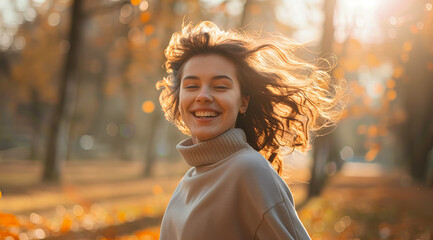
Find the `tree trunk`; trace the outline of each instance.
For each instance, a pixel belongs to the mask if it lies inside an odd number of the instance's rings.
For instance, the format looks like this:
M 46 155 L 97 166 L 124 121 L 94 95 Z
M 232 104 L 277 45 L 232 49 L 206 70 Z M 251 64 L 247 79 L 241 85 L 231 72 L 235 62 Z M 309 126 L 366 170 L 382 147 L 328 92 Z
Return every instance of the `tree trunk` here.
M 319 195 L 322 189 L 327 178 L 326 167 L 327 163 L 332 160 L 335 151 L 334 148 L 335 140 L 331 133 L 324 136 L 320 136 L 314 140 L 313 153 L 313 162 L 311 178 L 309 186 L 308 196 L 311 197 Z M 332 47 L 334 39 L 334 27 L 333 22 L 336 0 L 324 0 L 324 11 L 325 15 L 324 24 L 321 45 L 321 54 L 323 58 L 327 54 L 332 53 L 333 51 Z
M 155 153 L 155 149 L 157 138 L 157 129 L 160 118 L 158 113 L 154 112 L 151 116 L 152 119 L 150 123 L 150 133 L 149 133 L 147 142 L 146 147 L 147 151 L 146 151 L 144 168 L 143 175 L 145 177 L 150 177 L 152 176 L 153 168 L 156 158 Z
M 426 67 L 420 67 L 429 61 L 429 54 L 424 50 L 428 48 L 427 44 L 418 37 L 414 42 L 414 47 L 411 53 L 409 62 L 405 64 L 407 75 L 410 79 L 408 83 L 405 83 L 402 90 L 406 91 L 405 106 L 408 118 L 404 128 L 406 137 L 401 139 L 408 150 L 409 156 L 409 163 L 411 175 L 416 179 L 424 182 L 427 178 L 428 160 L 429 151 L 433 148 L 433 115 L 431 112 L 431 105 L 433 98 L 431 93 L 433 89 L 433 84 L 431 80 L 433 76 L 433 71 L 429 71 Z
M 39 93 L 34 87 L 30 87 L 30 95 L 32 100 L 31 105 L 31 120 L 33 129 L 32 133 L 31 146 L 29 158 L 33 160 L 39 159 L 39 152 L 40 146 L 39 142 L 40 142 L 41 129 L 42 121 L 41 123 L 42 114 L 41 103 Z
M 164 29 L 158 33 L 162 43 L 167 43 L 170 36 L 171 36 L 172 26 L 171 18 L 165 17 L 166 16 L 173 16 L 172 8 L 173 0 L 162 0 L 157 2 L 154 10 L 156 15 L 152 18 L 157 29 Z M 155 111 L 151 114 L 150 131 L 147 136 L 147 141 L 142 176 L 144 177 L 148 177 L 152 176 L 153 169 L 156 158 L 155 153 L 155 144 L 157 141 L 158 136 L 157 133 L 157 128 L 158 124 L 161 119 L 161 115 Z M 156 79 L 166 73 L 157 71 Z
M 43 181 L 52 182 L 60 182 L 62 166 L 65 159 L 69 136 L 68 132 L 71 119 L 70 112 L 71 99 L 75 96 L 76 81 L 79 51 L 79 47 L 82 33 L 81 28 L 83 0 L 74 0 L 72 7 L 71 18 L 71 25 L 69 35 L 69 39 L 70 47 L 65 59 L 60 77 L 58 96 L 58 101 L 53 113 L 51 121 L 51 127 L 49 131 L 46 156 L 44 165 L 43 176 Z

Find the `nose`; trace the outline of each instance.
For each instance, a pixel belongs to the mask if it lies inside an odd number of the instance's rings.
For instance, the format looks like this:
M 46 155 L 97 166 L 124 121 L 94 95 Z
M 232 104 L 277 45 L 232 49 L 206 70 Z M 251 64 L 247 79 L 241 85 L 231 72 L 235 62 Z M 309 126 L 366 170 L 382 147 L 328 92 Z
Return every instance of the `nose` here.
M 196 98 L 197 103 L 209 103 L 213 101 L 213 98 L 208 87 L 202 87 L 199 93 Z

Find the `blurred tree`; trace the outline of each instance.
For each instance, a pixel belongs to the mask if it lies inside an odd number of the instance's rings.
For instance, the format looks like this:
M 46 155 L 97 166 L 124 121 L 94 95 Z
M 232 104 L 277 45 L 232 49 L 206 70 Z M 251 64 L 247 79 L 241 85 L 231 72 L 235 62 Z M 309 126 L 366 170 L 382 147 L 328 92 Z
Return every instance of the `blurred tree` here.
M 175 23 L 178 23 L 178 18 L 175 13 L 176 1 L 174 0 L 160 0 L 162 1 L 157 1 L 153 7 L 153 16 L 147 26 L 153 26 L 157 29 L 155 41 L 159 42 L 157 50 L 161 52 L 154 57 L 159 60 L 158 63 L 164 62 L 163 54 L 164 46 L 169 40 L 173 31 L 173 27 Z M 154 164 L 157 157 L 155 151 L 158 139 L 157 132 L 159 123 L 164 120 L 159 111 L 153 111 L 151 115 L 150 125 L 151 127 L 148 132 L 148 136 L 144 158 L 144 162 L 143 177 L 152 177 Z M 155 80 L 151 82 L 154 87 L 156 82 L 165 74 L 164 69 L 153 64 Z M 155 58 L 149 58 L 148 61 L 150 60 L 155 62 Z M 154 95 L 155 102 L 157 102 L 157 96 Z
M 0 68 L 1 80 L 4 81 L 10 76 L 10 71 L 11 73 L 10 66 L 10 65 L 7 59 L 6 53 L 1 51 L 0 52 Z
M 308 196 L 312 197 L 320 194 L 321 190 L 326 182 L 327 176 L 326 168 L 328 163 L 332 161 L 337 161 L 338 157 L 336 146 L 335 136 L 333 133 L 329 133 L 323 136 L 319 136 L 314 139 L 313 158 L 313 162 L 310 184 L 309 182 Z M 325 59 L 329 58 L 330 54 L 333 53 L 334 33 L 334 21 L 333 23 L 336 0 L 325 0 L 323 9 L 325 16 L 323 26 L 323 32 L 321 42 L 321 57 Z M 328 59 L 332 63 L 332 59 Z M 330 72 L 330 73 L 332 77 L 332 72 Z
M 399 19 L 409 19 L 399 25 L 396 31 L 396 37 L 389 43 L 389 50 L 394 59 L 396 66 L 394 70 L 393 79 L 398 82 L 396 91 L 402 95 L 403 106 L 405 113 L 405 121 L 395 129 L 399 134 L 399 139 L 404 150 L 405 157 L 408 163 L 411 175 L 416 179 L 423 181 L 427 181 L 428 171 L 432 171 L 432 165 L 429 161 L 429 153 L 433 148 L 433 117 L 431 104 L 433 103 L 433 64 L 433 47 L 431 43 L 433 38 L 433 15 L 431 9 L 431 4 L 420 1 L 410 5 L 403 9 Z
M 7 87 L 9 83 L 10 79 L 11 71 L 11 67 L 5 52 L 0 51 L 0 94 L 0 116 L 4 116 L 0 120 L 0 134 L 0 151 L 6 149 L 13 147 L 14 145 L 11 134 L 11 130 L 4 126 L 11 126 L 11 119 L 7 117 L 11 114 L 7 114 L 7 96 L 4 91 Z
M 71 8 L 70 23 L 70 30 L 68 39 L 69 43 L 69 51 L 67 52 L 60 76 L 58 95 L 58 100 L 55 107 L 51 121 L 51 125 L 48 136 L 46 157 L 44 162 L 43 181 L 56 182 L 60 181 L 62 164 L 66 157 L 66 153 L 68 145 L 70 123 L 72 115 L 71 108 L 72 104 L 74 104 L 73 98 L 75 95 L 77 76 L 77 68 L 82 35 L 82 26 L 83 0 L 74 0 Z

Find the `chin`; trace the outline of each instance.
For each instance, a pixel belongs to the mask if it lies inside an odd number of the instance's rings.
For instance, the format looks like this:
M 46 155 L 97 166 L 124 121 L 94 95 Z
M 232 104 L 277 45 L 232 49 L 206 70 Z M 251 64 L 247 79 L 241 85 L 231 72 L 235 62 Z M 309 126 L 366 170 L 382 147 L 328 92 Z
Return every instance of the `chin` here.
M 192 137 L 198 142 L 206 141 L 214 138 L 217 137 L 222 134 L 231 129 L 232 128 L 229 128 L 225 129 L 217 129 L 209 130 L 211 129 L 197 131 L 191 132 Z
M 207 132 L 209 133 L 197 134 L 192 136 L 198 141 L 196 142 L 199 142 L 206 141 L 216 137 L 221 134 L 214 134 Z

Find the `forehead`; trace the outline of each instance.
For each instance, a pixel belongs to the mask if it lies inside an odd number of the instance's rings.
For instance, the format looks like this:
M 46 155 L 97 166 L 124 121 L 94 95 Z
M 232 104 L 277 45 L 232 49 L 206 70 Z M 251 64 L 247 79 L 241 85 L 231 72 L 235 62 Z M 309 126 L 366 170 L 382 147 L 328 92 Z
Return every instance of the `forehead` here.
M 182 76 L 188 75 L 199 76 L 204 76 L 227 75 L 231 77 L 236 77 L 236 70 L 235 66 L 232 61 L 227 58 L 217 54 L 210 54 L 208 55 L 198 55 L 191 58 L 185 63 L 183 67 Z

